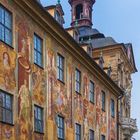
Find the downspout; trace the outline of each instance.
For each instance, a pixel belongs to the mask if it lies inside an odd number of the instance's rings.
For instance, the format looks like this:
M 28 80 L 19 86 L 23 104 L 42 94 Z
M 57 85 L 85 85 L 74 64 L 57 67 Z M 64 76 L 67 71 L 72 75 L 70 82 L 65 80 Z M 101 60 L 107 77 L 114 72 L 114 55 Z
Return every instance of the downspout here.
M 120 118 L 119 113 L 119 109 L 118 104 L 119 106 L 119 100 L 121 100 L 124 96 L 124 94 L 120 95 L 117 99 L 117 140 L 121 140 L 119 138 L 119 122 Z

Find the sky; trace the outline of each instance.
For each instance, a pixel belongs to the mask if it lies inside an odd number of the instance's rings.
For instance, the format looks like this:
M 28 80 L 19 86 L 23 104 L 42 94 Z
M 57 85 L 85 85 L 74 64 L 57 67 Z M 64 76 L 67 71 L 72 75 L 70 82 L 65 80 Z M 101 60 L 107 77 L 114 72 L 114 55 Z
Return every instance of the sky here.
M 140 70 L 140 0 L 96 0 L 96 2 L 93 7 L 93 28 L 97 28 L 100 32 L 105 34 L 105 36 L 110 36 L 114 38 L 118 43 L 129 43 L 129 42 L 133 44 L 133 48 L 135 59 L 137 69 Z M 132 108 L 131 114 L 132 118 L 136 118 L 138 127 L 140 130 L 140 108 L 139 110 L 140 104 L 140 87 L 137 86 L 140 86 L 140 72 L 138 72 L 132 75 L 133 84 L 132 95 L 132 105 L 131 110 Z M 61 2 L 63 9 L 65 13 L 65 23 L 64 27 L 68 27 L 70 26 L 71 18 L 71 13 L 70 8 L 71 8 L 68 2 L 68 0 L 61 0 Z M 57 0 L 41 0 L 42 6 L 47 6 L 58 3 L 57 2 Z M 140 133 L 136 133 L 133 137 L 137 139 L 135 140 L 140 140 Z

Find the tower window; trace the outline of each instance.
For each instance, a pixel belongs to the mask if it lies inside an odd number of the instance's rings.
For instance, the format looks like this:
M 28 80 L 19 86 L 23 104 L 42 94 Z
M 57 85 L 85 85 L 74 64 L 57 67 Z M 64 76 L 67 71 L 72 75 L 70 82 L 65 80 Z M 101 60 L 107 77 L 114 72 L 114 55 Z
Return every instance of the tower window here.
M 76 7 L 76 19 L 81 19 L 83 16 L 83 5 L 82 4 L 78 4 Z

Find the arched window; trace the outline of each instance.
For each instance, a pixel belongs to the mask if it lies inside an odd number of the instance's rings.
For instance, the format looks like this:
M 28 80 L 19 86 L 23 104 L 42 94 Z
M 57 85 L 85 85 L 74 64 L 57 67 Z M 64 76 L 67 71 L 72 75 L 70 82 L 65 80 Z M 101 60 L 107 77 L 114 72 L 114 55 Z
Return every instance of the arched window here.
M 76 7 L 76 19 L 81 19 L 83 15 L 82 16 L 83 12 L 83 5 L 82 4 L 78 4 Z

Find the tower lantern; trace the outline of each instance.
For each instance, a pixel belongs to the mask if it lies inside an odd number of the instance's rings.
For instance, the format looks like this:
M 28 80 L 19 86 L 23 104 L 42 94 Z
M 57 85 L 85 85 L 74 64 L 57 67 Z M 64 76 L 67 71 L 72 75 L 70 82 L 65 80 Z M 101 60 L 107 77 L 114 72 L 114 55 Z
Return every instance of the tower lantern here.
M 76 21 L 78 21 L 78 26 L 87 26 L 92 27 L 92 7 L 95 2 L 95 0 L 69 0 L 69 2 L 72 8 L 71 12 L 72 20 L 71 24 L 72 28 L 74 26 Z

